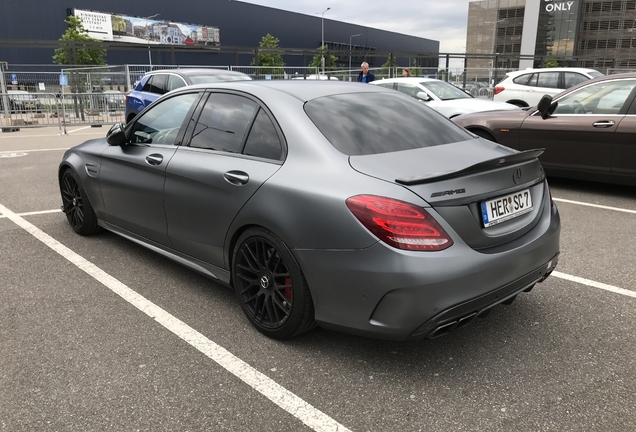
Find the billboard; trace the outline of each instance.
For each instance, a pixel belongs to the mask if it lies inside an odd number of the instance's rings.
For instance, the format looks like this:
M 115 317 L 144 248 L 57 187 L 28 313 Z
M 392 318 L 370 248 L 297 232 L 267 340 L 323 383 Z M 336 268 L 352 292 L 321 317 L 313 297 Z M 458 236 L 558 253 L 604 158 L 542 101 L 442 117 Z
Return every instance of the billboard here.
M 146 44 L 191 45 L 207 45 L 220 46 L 220 33 L 218 27 L 198 25 L 161 20 L 154 17 L 137 17 L 76 9 L 74 9 L 74 15 L 81 18 L 84 27 L 88 32 L 89 36 L 99 40 Z

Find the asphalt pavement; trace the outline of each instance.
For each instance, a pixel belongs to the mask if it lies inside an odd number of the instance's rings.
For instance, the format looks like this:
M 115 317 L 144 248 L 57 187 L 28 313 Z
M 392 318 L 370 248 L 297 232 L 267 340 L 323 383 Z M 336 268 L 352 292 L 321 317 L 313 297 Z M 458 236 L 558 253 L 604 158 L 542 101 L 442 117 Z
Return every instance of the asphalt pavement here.
M 103 137 L 108 128 L 78 127 L 61 136 L 57 128 L 24 129 L 0 135 L 0 430 L 15 431 L 139 430 L 174 431 L 636 431 L 636 241 L 636 188 L 549 179 L 562 218 L 561 255 L 555 274 L 509 306 L 497 306 L 488 317 L 436 340 L 416 342 L 387 342 L 346 335 L 319 329 L 286 342 L 267 339 L 250 326 L 231 290 L 108 231 L 88 238 L 74 234 L 59 209 L 61 202 L 55 173 L 65 149 L 89 139 Z

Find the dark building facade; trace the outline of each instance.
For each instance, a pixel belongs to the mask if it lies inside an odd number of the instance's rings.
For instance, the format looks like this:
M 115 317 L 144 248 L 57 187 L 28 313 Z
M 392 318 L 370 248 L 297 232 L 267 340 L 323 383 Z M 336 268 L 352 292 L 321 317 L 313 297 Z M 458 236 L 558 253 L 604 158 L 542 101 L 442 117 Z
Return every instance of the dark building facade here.
M 479 59 L 471 62 L 472 67 L 488 68 L 495 59 L 497 68 L 515 68 L 538 67 L 546 60 L 553 59 L 563 66 L 576 66 L 594 68 L 604 73 L 614 70 L 632 70 L 636 68 L 636 0 L 482 0 L 469 2 L 469 8 L 466 51 L 473 54 L 491 54 L 494 59 Z
M 1 0 L 0 5 L 0 62 L 11 64 L 52 64 L 52 48 L 14 48 L 2 43 L 1 39 L 43 41 L 54 41 L 59 39 L 66 29 L 65 18 L 75 9 L 138 17 L 147 17 L 159 13 L 159 19 L 177 23 L 192 23 L 207 29 L 218 28 L 221 51 L 215 52 L 211 50 L 204 52 L 178 51 L 170 53 L 169 50 L 153 47 L 153 63 L 159 65 L 163 64 L 248 65 L 254 53 L 238 50 L 234 52 L 225 51 L 226 47 L 257 47 L 262 37 L 269 33 L 280 40 L 279 44 L 283 49 L 316 50 L 321 44 L 323 22 L 320 16 L 305 15 L 232 0 L 191 0 L 184 2 L 165 0 L 130 1 L 126 0 L 75 0 L 71 2 L 59 0 L 39 1 L 36 8 L 23 0 Z M 346 66 L 344 51 L 348 51 L 350 42 L 354 48 L 353 65 L 358 66 L 361 59 L 368 61 L 371 66 L 380 66 L 386 61 L 388 53 L 425 53 L 429 55 L 418 60 L 419 66 L 438 67 L 439 41 L 401 34 L 348 23 L 331 20 L 324 16 L 324 41 L 330 50 L 340 51 L 339 66 Z M 149 61 L 147 51 L 141 44 L 138 50 L 125 50 L 109 49 L 105 59 L 108 64 L 145 64 Z M 283 58 L 288 66 L 306 66 L 313 56 L 286 53 Z M 405 66 L 410 63 L 411 57 L 405 55 L 398 58 L 398 65 Z M 122 33 L 128 30 L 129 23 L 123 23 L 120 28 Z M 356 51 L 367 55 L 355 56 Z

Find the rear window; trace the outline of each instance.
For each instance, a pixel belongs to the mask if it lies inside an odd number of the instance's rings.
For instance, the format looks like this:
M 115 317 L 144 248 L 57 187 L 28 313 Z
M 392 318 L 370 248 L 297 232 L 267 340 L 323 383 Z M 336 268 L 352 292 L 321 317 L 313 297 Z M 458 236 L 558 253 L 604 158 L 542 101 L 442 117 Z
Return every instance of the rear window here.
M 441 115 L 414 99 L 396 92 L 382 93 L 361 93 L 337 95 L 314 99 L 305 104 L 305 111 L 312 121 L 336 149 L 347 155 L 368 155 L 400 151 L 433 146 L 474 139 L 466 131 Z
M 522 85 L 527 85 L 529 80 L 532 75 L 533 74 L 524 74 L 522 75 L 517 77 L 512 80 L 514 83 Z

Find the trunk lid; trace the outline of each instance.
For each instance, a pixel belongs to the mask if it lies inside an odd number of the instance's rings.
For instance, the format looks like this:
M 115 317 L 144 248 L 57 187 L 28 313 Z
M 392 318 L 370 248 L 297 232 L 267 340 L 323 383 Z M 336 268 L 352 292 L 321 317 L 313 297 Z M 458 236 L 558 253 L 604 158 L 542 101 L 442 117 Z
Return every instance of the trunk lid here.
M 424 199 L 441 216 L 440 220 L 450 225 L 466 244 L 475 249 L 486 249 L 508 243 L 524 235 L 534 227 L 543 213 L 547 190 L 544 173 L 538 159 L 541 150 L 532 150 L 521 152 L 481 139 L 399 152 L 349 157 L 352 168 L 364 174 L 401 185 Z M 525 213 L 517 216 L 501 215 L 502 219 L 489 226 L 484 221 L 482 202 L 496 210 L 498 199 L 505 197 L 513 199 L 523 192 L 532 202 L 532 209 L 524 208 Z

